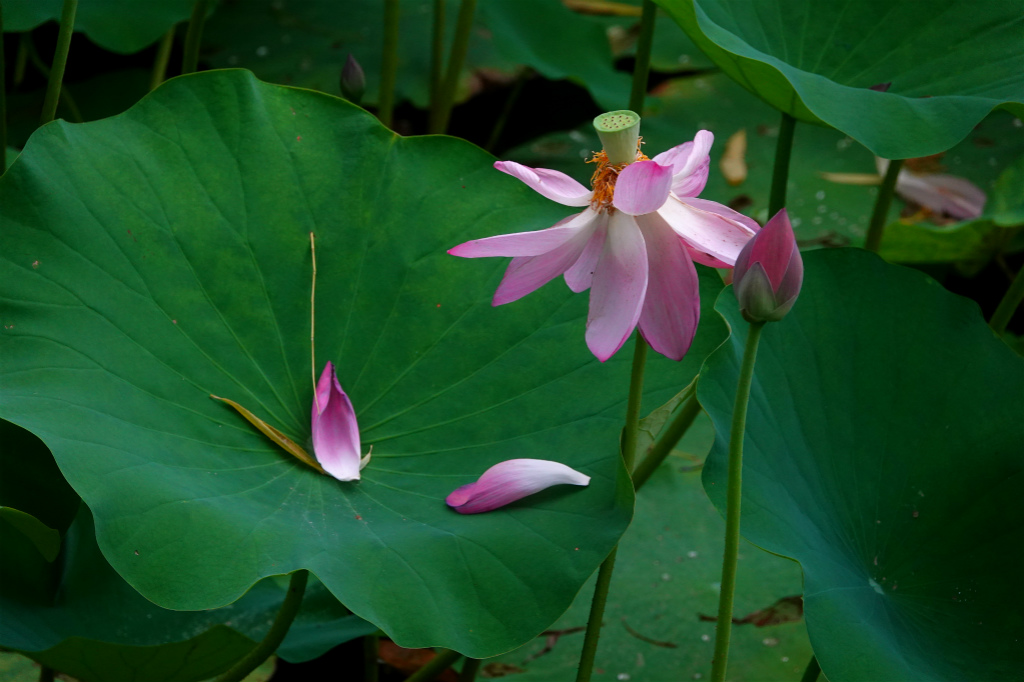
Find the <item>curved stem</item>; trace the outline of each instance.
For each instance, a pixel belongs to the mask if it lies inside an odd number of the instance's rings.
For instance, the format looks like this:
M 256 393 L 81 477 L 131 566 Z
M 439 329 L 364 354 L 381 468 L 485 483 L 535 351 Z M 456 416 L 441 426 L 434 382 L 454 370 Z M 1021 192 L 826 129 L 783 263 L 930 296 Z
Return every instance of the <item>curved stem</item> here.
M 729 451 L 725 543 L 715 646 L 711 682 L 723 682 L 725 678 L 731 634 L 740 524 L 743 446 L 747 408 L 759 340 L 764 323 L 751 323 L 749 329 L 740 371 L 731 428 Z
M 515 83 L 495 124 L 485 148 L 489 152 L 494 153 L 496 147 L 504 127 L 531 71 L 528 67 L 523 67 L 517 77 Z
M 442 83 L 444 63 L 444 44 L 446 0 L 434 0 L 433 7 L 430 77 L 429 119 L 433 121 L 438 114 Z
M 3 24 L 3 15 L 2 2 L 0 2 L 0 176 L 6 171 L 6 149 L 7 141 L 6 118 L 6 84 L 5 80 L 6 66 L 6 62 L 4 57 Z
M 989 322 L 991 328 L 996 334 L 1001 335 L 1005 332 L 1006 328 L 1014 313 L 1024 298 L 1024 268 L 1020 269 L 1013 280 L 1009 288 L 997 307 Z
M 642 398 L 644 375 L 648 344 L 638 330 L 635 336 L 635 345 L 627 404 L 627 410 L 621 445 L 623 459 L 627 472 L 631 472 L 634 464 L 639 420 Z
M 398 0 L 384 0 L 384 36 L 381 71 L 380 86 L 378 97 L 378 118 L 384 126 L 391 128 L 392 124 L 394 104 L 394 95 L 398 61 L 397 55 L 400 11 Z
M 644 0 L 642 11 L 640 33 L 638 40 L 633 76 L 631 93 L 628 108 L 642 116 L 649 74 L 651 52 L 657 8 L 652 0 Z
M 652 444 L 643 460 L 637 465 L 632 477 L 635 489 L 639 490 L 656 470 L 690 427 L 702 410 L 695 394 L 687 399 L 672 421 Z
M 769 219 L 786 206 L 786 200 L 788 180 L 788 176 L 796 119 L 783 111 L 780 126 L 775 155 L 768 213 Z
M 877 253 L 880 247 L 899 172 L 903 164 L 903 160 L 891 160 L 877 195 L 865 242 L 865 249 Z
M 451 650 L 443 649 L 432 659 L 415 673 L 407 678 L 406 682 L 430 682 L 456 662 L 462 656 L 457 651 Z
M 165 34 L 160 41 L 157 51 L 150 82 L 149 90 L 152 91 L 164 81 L 176 31 L 176 27 L 172 26 Z
M 820 666 L 815 656 L 813 654 L 810 660 L 801 679 L 801 682 L 816 682 L 818 679 L 821 672 Z
M 195 0 L 186 35 L 184 47 L 182 74 L 189 74 L 195 72 L 198 66 L 198 59 L 205 20 L 210 0 Z
M 467 658 L 459 675 L 458 682 L 474 682 L 482 662 L 481 659 Z
M 476 0 L 462 0 L 459 10 L 455 32 L 440 97 L 436 117 L 430 122 L 430 133 L 444 133 L 447 128 L 454 102 L 456 91 L 468 48 L 475 12 Z
M 55 119 L 57 106 L 60 96 L 62 82 L 73 32 L 78 0 L 64 0 L 58 37 L 53 61 L 51 66 L 41 119 L 43 125 Z
M 216 678 L 216 682 L 238 682 L 242 680 L 275 652 L 283 641 L 301 605 L 309 575 L 308 570 L 302 569 L 292 574 L 286 596 L 278 613 L 265 637 L 247 654 L 238 661 L 227 671 Z

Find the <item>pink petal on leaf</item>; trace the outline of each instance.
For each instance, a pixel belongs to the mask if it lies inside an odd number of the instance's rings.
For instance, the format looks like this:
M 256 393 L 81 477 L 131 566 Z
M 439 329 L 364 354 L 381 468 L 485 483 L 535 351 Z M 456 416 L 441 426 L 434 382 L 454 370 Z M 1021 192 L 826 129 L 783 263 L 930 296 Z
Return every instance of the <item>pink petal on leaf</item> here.
M 360 464 L 361 456 L 359 431 L 353 407 L 348 397 L 338 382 L 333 364 L 328 361 L 317 384 L 312 410 L 312 436 L 314 455 L 325 471 L 337 479 L 344 481 L 358 480 L 360 476 Z
M 902 196 L 924 207 L 944 213 L 960 220 L 974 219 L 982 214 L 987 198 L 985 192 L 969 181 L 963 178 L 946 174 L 936 174 L 918 175 L 902 170 L 897 177 L 896 191 Z
M 652 161 L 639 161 L 626 166 L 619 174 L 615 184 L 612 206 L 623 212 L 634 216 L 652 212 L 661 207 L 668 197 L 672 181 L 672 171 L 670 166 L 664 166 Z
M 657 212 L 669 224 L 676 233 L 695 248 L 729 265 L 734 264 L 740 251 L 758 229 L 757 223 L 751 219 L 716 202 L 693 198 L 679 198 L 671 197 Z
M 537 169 L 509 161 L 498 161 L 493 165 L 497 169 L 519 179 L 536 191 L 547 198 L 567 206 L 585 206 L 590 203 L 592 192 L 581 184 L 569 176 L 561 172 L 547 169 Z
M 578 261 L 588 244 L 592 241 L 595 228 L 604 221 L 596 212 L 590 211 L 591 217 L 590 223 L 582 226 L 570 240 L 549 252 L 535 256 L 523 256 L 514 258 L 508 267 L 502 280 L 494 294 L 492 305 L 497 306 L 514 301 L 534 291 L 559 275 L 563 274 Z
M 616 212 L 610 216 L 607 237 L 593 277 L 586 334 L 587 345 L 597 358 L 603 362 L 610 358 L 627 340 L 638 322 L 640 316 L 648 281 L 647 253 L 642 234 L 633 217 L 621 212 Z
M 594 219 L 596 212 L 589 208 L 579 214 L 546 229 L 501 235 L 466 242 L 449 249 L 448 253 L 455 256 L 470 258 L 510 256 L 515 257 L 541 255 L 552 251 L 570 241 Z
M 460 513 L 470 514 L 490 511 L 555 485 L 567 484 L 587 486 L 591 478 L 559 462 L 533 459 L 513 459 L 496 464 L 485 471 L 476 482 L 459 487 L 446 497 L 446 503 Z
M 697 273 L 683 242 L 657 213 L 635 218 L 646 243 L 649 274 L 648 285 L 639 322 L 641 332 L 654 350 L 674 360 L 680 360 L 689 349 L 697 328 L 700 310 L 699 283 Z

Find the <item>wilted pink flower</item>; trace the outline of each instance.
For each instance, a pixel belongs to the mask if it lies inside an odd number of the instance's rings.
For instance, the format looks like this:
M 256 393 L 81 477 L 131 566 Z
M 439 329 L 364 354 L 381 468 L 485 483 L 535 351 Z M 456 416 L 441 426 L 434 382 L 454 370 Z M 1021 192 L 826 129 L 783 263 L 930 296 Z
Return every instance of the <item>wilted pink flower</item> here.
M 336 479 L 343 481 L 360 480 L 360 470 L 369 462 L 369 455 L 362 459 L 359 430 L 352 404 L 346 393 L 342 390 L 332 363 L 328 361 L 317 384 L 312 410 L 312 440 L 315 457 L 325 471 Z
M 898 172 L 895 189 L 897 194 L 904 198 L 932 211 L 945 214 L 960 221 L 977 218 L 982 214 L 987 198 L 985 192 L 965 178 L 942 173 L 921 171 L 905 166 Z M 890 161 L 883 159 L 877 159 L 877 164 L 880 174 L 884 175 Z M 928 168 L 928 164 L 919 164 L 924 168 Z
M 757 222 L 720 204 L 696 198 L 704 188 L 708 175 L 713 134 L 702 130 L 690 141 L 649 159 L 639 153 L 635 163 L 612 166 L 603 152 L 594 156 L 598 166 L 592 178 L 592 191 L 559 171 L 531 168 L 509 161 L 496 162 L 494 167 L 519 179 L 544 196 L 563 205 L 587 208 L 547 229 L 502 235 L 466 242 L 449 250 L 450 254 L 463 257 L 513 256 L 492 301 L 495 306 L 519 299 L 561 274 L 573 292 L 591 291 L 585 342 L 599 360 L 606 361 L 624 344 L 636 326 L 655 350 L 672 359 L 681 359 L 690 347 L 699 319 L 698 277 L 692 261 L 719 268 L 732 266 L 742 247 L 758 229 Z
M 447 497 L 446 503 L 460 513 L 465 514 L 487 512 L 555 485 L 567 484 L 587 486 L 591 478 L 559 462 L 533 459 L 513 459 L 501 462 L 487 469 L 476 482 L 459 487 Z
M 798 296 L 802 285 L 803 267 L 802 260 L 786 210 L 782 208 L 744 247 L 737 258 L 733 275 L 734 291 L 744 318 L 750 322 L 780 321 L 792 307 Z

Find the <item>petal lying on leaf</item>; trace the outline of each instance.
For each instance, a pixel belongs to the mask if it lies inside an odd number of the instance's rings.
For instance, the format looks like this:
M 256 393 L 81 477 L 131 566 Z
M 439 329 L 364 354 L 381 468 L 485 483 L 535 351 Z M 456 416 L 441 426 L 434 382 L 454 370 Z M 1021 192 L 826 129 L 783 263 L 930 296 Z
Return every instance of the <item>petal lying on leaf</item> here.
M 633 217 L 617 211 L 610 216 L 607 237 L 594 274 L 586 332 L 587 345 L 597 358 L 603 362 L 609 359 L 628 339 L 639 319 L 648 283 L 648 266 L 646 249 L 642 234 Z
M 581 229 L 585 229 L 595 217 L 596 212 L 589 208 L 570 219 L 561 221 L 554 226 L 545 229 L 500 235 L 466 242 L 447 250 L 450 255 L 469 258 L 505 256 L 519 257 L 524 256 L 538 256 L 554 250 L 572 239 Z
M 902 170 L 897 177 L 896 191 L 903 197 L 927 208 L 944 213 L 954 218 L 964 220 L 977 218 L 982 214 L 987 198 L 985 192 L 969 181 L 963 178 L 946 174 L 936 174 L 918 175 Z
M 682 198 L 671 197 L 657 212 L 666 221 L 677 234 L 697 249 L 729 265 L 734 264 L 740 251 L 758 229 L 757 223 L 751 219 L 716 202 L 693 198 Z
M 639 322 L 641 333 L 654 350 L 673 360 L 681 360 L 689 349 L 697 329 L 700 305 L 698 275 L 682 241 L 656 213 L 635 218 L 646 244 L 649 273 L 647 290 Z
M 591 478 L 559 462 L 533 459 L 513 459 L 496 464 L 483 473 L 476 482 L 459 487 L 446 497 L 446 503 L 460 513 L 470 514 L 490 511 L 555 485 L 567 484 L 587 486 Z
M 547 198 L 567 206 L 585 206 L 589 204 L 592 192 L 581 184 L 566 174 L 554 170 L 530 168 L 524 165 L 509 161 L 497 161 L 493 166 L 497 169 L 519 179 L 536 191 Z
M 638 161 L 627 166 L 620 172 L 616 181 L 612 205 L 617 209 L 633 216 L 641 215 L 655 211 L 667 200 L 672 182 L 672 171 L 670 166 L 664 166 L 652 161 Z
M 361 455 L 359 430 L 352 404 L 338 382 L 333 364 L 328 361 L 318 382 L 312 410 L 312 439 L 315 456 L 325 471 L 336 479 L 343 481 L 359 480 L 360 476 Z

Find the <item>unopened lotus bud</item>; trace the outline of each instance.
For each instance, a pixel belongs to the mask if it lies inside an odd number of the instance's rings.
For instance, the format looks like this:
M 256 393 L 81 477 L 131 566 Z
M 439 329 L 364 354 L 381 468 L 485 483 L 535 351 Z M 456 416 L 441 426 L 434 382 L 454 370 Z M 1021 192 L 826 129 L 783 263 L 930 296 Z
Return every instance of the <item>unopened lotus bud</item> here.
M 349 54 L 341 74 L 341 92 L 343 97 L 355 104 L 359 104 L 365 92 L 365 75 L 361 66 L 353 56 Z
M 786 210 L 782 209 L 743 247 L 737 259 L 733 274 L 734 291 L 745 319 L 750 322 L 780 321 L 792 307 L 798 296 L 802 285 L 803 267 L 802 260 Z

